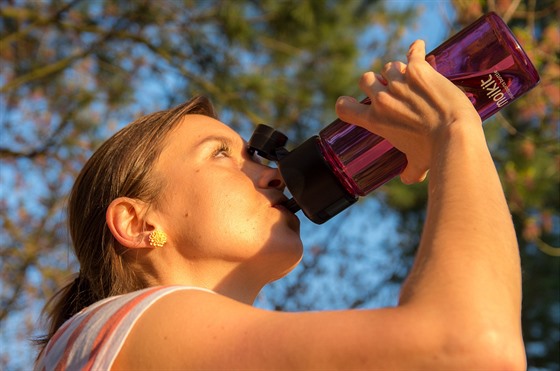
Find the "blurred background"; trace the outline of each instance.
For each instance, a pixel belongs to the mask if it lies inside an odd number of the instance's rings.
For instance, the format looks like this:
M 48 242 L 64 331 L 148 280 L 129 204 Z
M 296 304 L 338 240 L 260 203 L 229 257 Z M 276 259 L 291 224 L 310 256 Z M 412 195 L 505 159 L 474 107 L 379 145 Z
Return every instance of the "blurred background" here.
M 78 270 L 66 228 L 65 202 L 72 182 L 88 156 L 109 136 L 140 115 L 173 106 L 201 93 L 211 98 L 223 120 L 248 138 L 256 124 L 266 123 L 288 134 L 290 147 L 298 144 L 335 119 L 334 104 L 338 95 L 362 96 L 357 85 L 358 77 L 367 70 L 378 70 L 389 60 L 405 60 L 407 46 L 418 37 L 426 40 L 428 51 L 487 11 L 495 11 L 509 24 L 541 74 L 541 84 L 485 123 L 485 132 L 512 211 L 522 254 L 524 295 L 523 328 L 530 370 L 560 370 L 560 144 L 559 140 L 560 104 L 560 0 L 457 0 L 451 1 L 277 0 L 0 0 L 0 275 L 0 370 L 30 370 L 36 353 L 30 339 L 44 333 L 39 314 L 46 299 Z M 394 306 L 401 282 L 408 272 L 418 243 L 426 204 L 426 184 L 405 186 L 395 179 L 321 227 L 303 220 L 302 229 L 306 248 L 303 263 L 289 276 L 264 288 L 255 305 L 285 311 Z

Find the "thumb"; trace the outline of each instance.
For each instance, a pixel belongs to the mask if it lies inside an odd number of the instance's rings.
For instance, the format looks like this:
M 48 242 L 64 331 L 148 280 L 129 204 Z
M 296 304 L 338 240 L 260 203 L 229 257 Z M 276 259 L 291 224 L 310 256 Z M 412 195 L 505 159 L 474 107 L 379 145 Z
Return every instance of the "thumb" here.
M 405 184 L 411 184 L 418 183 L 424 181 L 427 176 L 428 170 L 419 168 L 419 167 L 413 165 L 409 162 L 404 171 L 400 174 L 401 181 Z

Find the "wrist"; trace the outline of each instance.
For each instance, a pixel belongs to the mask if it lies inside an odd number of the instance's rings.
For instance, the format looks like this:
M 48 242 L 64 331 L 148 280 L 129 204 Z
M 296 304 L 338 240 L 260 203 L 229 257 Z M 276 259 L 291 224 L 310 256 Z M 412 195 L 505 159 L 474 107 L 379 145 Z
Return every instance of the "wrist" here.
M 447 153 L 448 151 L 459 152 L 463 149 L 478 149 L 487 147 L 481 120 L 478 117 L 474 119 L 466 119 L 456 120 L 446 125 L 439 128 L 435 135 L 435 139 L 433 143 L 432 160 L 431 158 L 432 167 L 442 160 L 442 155 Z

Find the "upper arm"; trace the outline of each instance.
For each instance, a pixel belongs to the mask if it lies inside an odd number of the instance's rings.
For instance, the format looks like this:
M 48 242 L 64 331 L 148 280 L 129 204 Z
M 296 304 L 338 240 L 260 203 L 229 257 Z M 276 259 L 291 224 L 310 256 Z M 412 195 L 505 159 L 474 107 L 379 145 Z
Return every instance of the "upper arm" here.
M 175 292 L 161 299 L 150 307 L 137 322 L 131 331 L 115 363 L 113 368 L 174 369 L 258 369 L 347 368 L 398 367 L 412 364 L 418 366 L 430 360 L 425 358 L 437 337 L 437 332 L 427 323 L 412 320 L 405 307 L 391 309 L 286 313 L 261 310 L 215 294 L 194 290 Z

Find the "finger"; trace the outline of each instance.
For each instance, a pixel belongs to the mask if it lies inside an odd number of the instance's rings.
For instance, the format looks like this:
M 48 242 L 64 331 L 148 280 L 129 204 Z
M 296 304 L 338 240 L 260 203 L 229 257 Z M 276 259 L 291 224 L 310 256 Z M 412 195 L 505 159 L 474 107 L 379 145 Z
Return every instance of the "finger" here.
M 426 169 L 417 167 L 408 163 L 408 164 L 404 171 L 400 174 L 401 181 L 405 184 L 411 184 L 418 183 L 424 181 L 427 176 L 428 172 Z
M 375 74 L 376 78 L 378 79 L 381 84 L 385 86 L 389 84 L 388 83 L 386 79 L 380 74 Z
M 416 40 L 410 45 L 409 50 L 407 54 L 407 59 L 409 64 L 413 62 L 424 61 L 425 61 L 426 55 L 425 46 L 425 42 L 422 40 Z
M 360 103 L 355 99 L 351 97 L 344 96 L 339 98 L 336 103 L 336 112 L 338 117 L 343 121 L 357 125 L 365 125 L 368 123 L 369 111 L 369 105 Z
M 387 85 L 387 81 L 380 75 L 372 72 L 366 72 L 361 76 L 359 83 L 360 88 L 367 96 L 371 98 L 375 94 L 382 90 Z
M 406 71 L 406 65 L 402 62 L 398 61 L 394 61 L 386 64 L 385 65 L 381 72 L 381 74 L 385 80 L 389 82 L 392 81 L 400 81 L 404 80 L 404 74 Z

